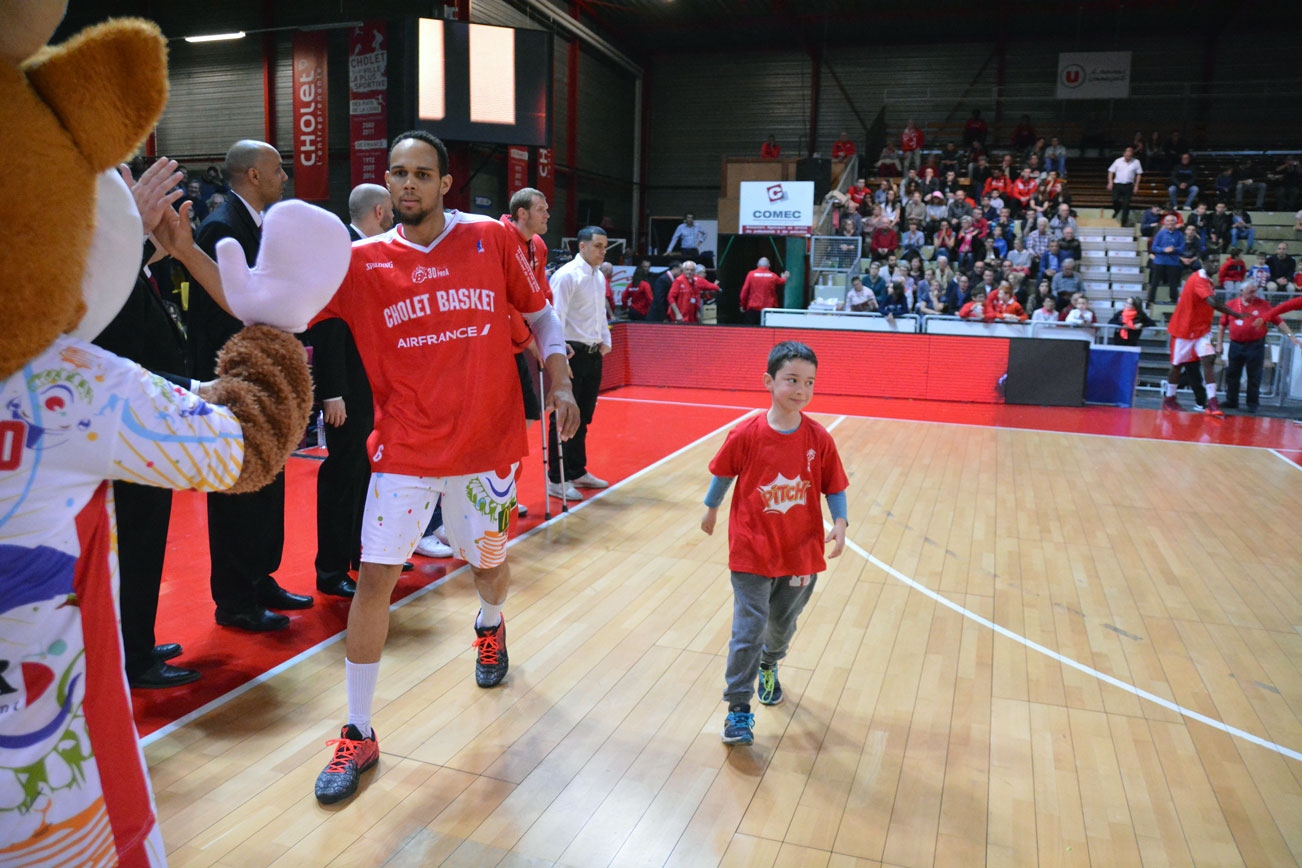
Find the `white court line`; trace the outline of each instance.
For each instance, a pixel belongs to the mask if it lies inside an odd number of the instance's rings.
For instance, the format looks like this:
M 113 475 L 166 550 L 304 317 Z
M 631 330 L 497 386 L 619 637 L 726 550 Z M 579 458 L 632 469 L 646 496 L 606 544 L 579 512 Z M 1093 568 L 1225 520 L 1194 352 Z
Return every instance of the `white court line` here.
M 1280 450 L 1273 448 L 1268 450 L 1286 463 L 1295 470 L 1302 471 L 1302 465 L 1282 454 Z
M 847 539 L 846 546 L 880 569 L 906 585 L 951 610 L 1011 640 L 1060 663 L 1129 693 L 1233 736 L 1247 741 L 1302 763 L 1302 753 L 1288 748 L 1204 715 L 1094 669 L 1026 638 L 959 605 L 926 587 L 869 553 L 856 543 Z
M 276 675 L 309 658 L 339 641 L 346 635 L 346 629 L 326 639 L 189 713 L 138 740 L 142 749 L 270 679 Z M 749 411 L 734 419 L 600 492 L 570 507 L 570 515 L 603 496 L 619 489 L 665 463 L 694 448 L 701 443 L 760 411 L 753 408 L 735 408 Z M 400 608 L 434 590 L 454 577 L 468 571 L 468 565 L 463 565 L 391 605 L 390 612 Z M 508 541 L 508 548 L 561 521 L 567 513 L 559 513 L 551 519 Z

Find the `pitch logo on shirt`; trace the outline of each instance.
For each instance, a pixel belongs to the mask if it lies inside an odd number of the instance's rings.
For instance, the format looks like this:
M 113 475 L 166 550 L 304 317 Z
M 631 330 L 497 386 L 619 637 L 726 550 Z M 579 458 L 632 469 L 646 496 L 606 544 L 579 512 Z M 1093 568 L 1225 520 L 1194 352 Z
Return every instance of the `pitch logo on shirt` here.
M 812 483 L 800 477 L 790 479 L 779 473 L 771 483 L 757 487 L 763 501 L 765 514 L 770 512 L 784 514 L 796 506 L 804 506 L 807 502 L 807 496 L 812 487 Z

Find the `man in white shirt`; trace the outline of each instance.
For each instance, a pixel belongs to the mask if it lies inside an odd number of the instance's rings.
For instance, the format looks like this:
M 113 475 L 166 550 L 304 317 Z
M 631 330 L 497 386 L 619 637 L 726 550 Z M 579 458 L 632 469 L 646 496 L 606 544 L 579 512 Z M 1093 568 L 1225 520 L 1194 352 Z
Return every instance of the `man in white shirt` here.
M 705 243 L 707 236 L 705 231 L 694 224 L 694 213 L 686 213 L 683 221 L 676 229 L 666 249 L 666 254 L 672 251 L 676 245 L 680 245 L 680 252 L 685 259 L 697 259 L 700 255 L 700 246 Z
M 1114 209 L 1113 218 L 1120 218 L 1120 224 L 1124 227 L 1128 225 L 1130 203 L 1137 183 L 1143 171 L 1141 164 L 1135 159 L 1133 148 L 1127 147 L 1120 158 L 1116 159 L 1109 167 L 1107 189 L 1112 192 L 1112 201 Z
M 574 500 L 583 499 L 578 488 L 605 489 L 609 484 L 590 473 L 587 468 L 586 439 L 587 428 L 592 421 L 602 377 L 602 357 L 613 348 L 606 313 L 606 283 L 600 267 L 604 261 L 608 240 L 604 229 L 590 225 L 578 232 L 579 255 L 557 270 L 551 278 L 554 307 L 563 327 L 564 336 L 572 354 L 569 360 L 575 399 L 580 411 L 580 424 L 574 436 L 564 443 L 563 467 L 559 453 L 554 420 L 549 430 L 549 495 Z

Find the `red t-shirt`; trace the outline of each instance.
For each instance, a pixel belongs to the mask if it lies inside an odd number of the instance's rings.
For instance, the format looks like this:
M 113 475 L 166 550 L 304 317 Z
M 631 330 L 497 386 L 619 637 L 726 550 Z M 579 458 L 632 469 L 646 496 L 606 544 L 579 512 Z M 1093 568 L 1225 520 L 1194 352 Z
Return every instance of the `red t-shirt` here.
M 778 288 L 783 287 L 786 281 L 781 276 L 766 268 L 757 268 L 748 273 L 740 293 L 740 306 L 742 310 L 761 310 L 767 308 L 777 308 L 781 306 L 778 302 Z
M 646 316 L 653 301 L 653 289 L 648 281 L 642 280 L 631 292 L 626 294 L 627 306 L 642 316 Z
M 823 517 L 820 496 L 845 491 L 849 484 L 833 440 L 824 427 L 802 414 L 800 427 L 786 435 L 772 429 L 763 413 L 736 425 L 709 466 L 712 475 L 737 478 L 729 516 L 729 570 L 771 577 L 814 574 L 825 570 Z
M 701 304 L 703 292 L 717 292 L 720 287 L 707 279 L 697 276 L 689 280 L 685 275 L 681 275 L 674 280 L 669 293 L 668 303 L 677 307 L 683 318 L 683 322 L 693 323 L 698 321 L 698 312 Z
M 1232 318 L 1222 314 L 1220 323 L 1228 327 L 1229 339 L 1238 342 L 1254 342 L 1266 337 L 1268 329 L 1266 323 L 1279 323 L 1279 317 L 1271 317 L 1271 304 L 1258 296 L 1249 305 L 1242 297 L 1231 298 L 1226 304 L 1230 309 L 1249 315 L 1243 318 Z M 1265 322 L 1259 329 L 1252 326 L 1257 317 L 1261 317 Z
M 848 141 L 836 140 L 832 146 L 832 155 L 833 159 L 847 159 L 856 154 L 856 147 L 853 141 Z
M 1247 267 L 1243 260 L 1230 258 L 1226 260 L 1221 266 L 1218 273 L 1218 283 L 1223 285 L 1226 281 L 1233 282 L 1242 282 L 1246 276 Z
M 518 235 L 491 218 L 448 211 L 445 230 L 428 248 L 415 245 L 403 236 L 401 227 L 354 243 L 349 271 L 335 296 L 313 322 L 338 316 L 349 325 L 371 383 L 375 404 L 375 427 L 367 444 L 373 471 L 411 475 L 446 476 L 505 470 L 527 452 L 519 381 L 507 322 L 511 308 L 528 314 L 543 308 L 546 294 L 534 277 Z
M 923 132 L 915 127 L 912 131 L 906 128 L 901 134 L 900 139 L 901 151 L 907 153 L 924 147 L 925 138 Z
M 1176 307 L 1168 324 L 1168 333 L 1172 338 L 1195 339 L 1210 333 L 1216 311 L 1205 301 L 1214 295 L 1214 287 L 1204 271 L 1199 271 L 1190 275 L 1183 286 Z
M 1024 206 L 1028 204 L 1038 188 L 1038 182 L 1033 178 L 1019 178 L 1012 184 L 1012 196 Z

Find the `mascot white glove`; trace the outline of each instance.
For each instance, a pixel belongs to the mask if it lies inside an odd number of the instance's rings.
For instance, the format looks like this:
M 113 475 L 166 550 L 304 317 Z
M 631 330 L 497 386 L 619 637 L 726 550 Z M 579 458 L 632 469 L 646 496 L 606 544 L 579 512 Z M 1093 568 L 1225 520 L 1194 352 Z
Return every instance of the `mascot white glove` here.
M 291 332 L 302 332 L 311 320 L 332 298 L 346 274 L 351 256 L 351 241 L 347 228 L 334 214 L 299 200 L 286 200 L 269 209 L 264 220 L 256 265 L 250 270 L 240 243 L 231 238 L 223 238 L 216 244 L 216 258 L 226 298 L 232 312 L 247 325 L 265 324 Z

